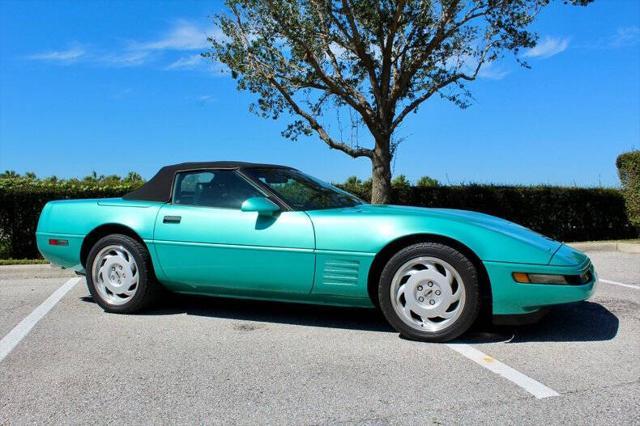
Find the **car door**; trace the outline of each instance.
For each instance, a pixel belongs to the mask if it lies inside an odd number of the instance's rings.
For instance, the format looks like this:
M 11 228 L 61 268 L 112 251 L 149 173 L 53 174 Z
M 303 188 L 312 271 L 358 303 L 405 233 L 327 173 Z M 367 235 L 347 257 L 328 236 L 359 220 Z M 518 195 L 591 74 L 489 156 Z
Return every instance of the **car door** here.
M 158 259 L 166 279 L 169 283 L 200 291 L 265 296 L 281 293 L 310 293 L 313 282 L 315 257 L 314 252 L 315 237 L 312 224 L 306 213 L 284 210 L 272 216 L 262 216 L 255 212 L 244 212 L 240 210 L 242 202 L 251 197 L 266 195 L 236 170 L 196 170 L 178 173 L 174 179 L 172 202 L 162 207 L 157 216 L 154 235 L 154 243 Z

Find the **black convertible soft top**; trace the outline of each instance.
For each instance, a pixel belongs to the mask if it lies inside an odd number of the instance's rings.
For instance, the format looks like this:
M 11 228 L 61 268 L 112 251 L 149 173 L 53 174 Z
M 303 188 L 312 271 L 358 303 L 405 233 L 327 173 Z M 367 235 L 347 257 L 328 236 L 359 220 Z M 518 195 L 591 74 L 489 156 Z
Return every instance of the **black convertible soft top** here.
M 288 167 L 279 165 L 254 163 L 231 161 L 220 161 L 216 162 L 189 162 L 166 166 L 162 168 L 148 181 L 138 189 L 126 194 L 121 198 L 129 200 L 136 200 L 169 202 L 171 199 L 171 193 L 174 176 L 179 172 L 192 170 L 211 169 L 232 169 L 255 168 L 290 168 Z

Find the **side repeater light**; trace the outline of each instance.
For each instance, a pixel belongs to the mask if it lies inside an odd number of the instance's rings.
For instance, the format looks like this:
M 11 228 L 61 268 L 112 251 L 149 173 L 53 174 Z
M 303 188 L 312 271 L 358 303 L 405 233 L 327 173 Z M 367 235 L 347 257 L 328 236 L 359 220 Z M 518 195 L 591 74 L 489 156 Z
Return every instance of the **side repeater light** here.
M 58 246 L 67 246 L 69 245 L 68 240 L 60 239 L 49 239 L 49 245 Z

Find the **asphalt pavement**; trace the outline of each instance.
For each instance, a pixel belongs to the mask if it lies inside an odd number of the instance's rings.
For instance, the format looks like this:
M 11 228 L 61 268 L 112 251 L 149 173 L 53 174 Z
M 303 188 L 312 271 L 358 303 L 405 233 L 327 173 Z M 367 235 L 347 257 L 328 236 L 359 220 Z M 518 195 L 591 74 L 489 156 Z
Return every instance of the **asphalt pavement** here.
M 602 280 L 594 297 L 586 302 L 556 307 L 538 324 L 515 327 L 478 327 L 451 345 L 419 343 L 400 338 L 375 310 L 336 308 L 211 298 L 173 296 L 156 309 L 145 314 L 129 316 L 104 313 L 91 299 L 83 280 L 48 266 L 0 267 L 0 338 L 21 337 L 0 362 L 0 424 L 52 423 L 147 424 L 203 423 L 210 424 L 449 424 L 640 424 L 640 254 L 593 251 L 590 255 Z M 44 310 L 39 307 L 58 290 L 59 301 Z M 539 399 L 527 384 L 551 391 Z M 65 284 L 72 289 L 64 295 L 59 289 Z

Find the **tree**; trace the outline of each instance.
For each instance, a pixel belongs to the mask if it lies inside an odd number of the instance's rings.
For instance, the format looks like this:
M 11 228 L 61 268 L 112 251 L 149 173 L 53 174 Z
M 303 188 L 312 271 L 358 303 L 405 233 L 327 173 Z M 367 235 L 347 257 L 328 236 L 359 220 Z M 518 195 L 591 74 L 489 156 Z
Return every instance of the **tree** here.
M 422 176 L 424 177 L 419 178 L 415 185 L 418 187 L 435 187 L 440 186 L 440 182 L 436 179 L 428 176 Z
M 133 183 L 140 184 L 144 183 L 144 179 L 143 178 L 140 174 L 136 172 L 130 171 L 127 175 L 123 180 L 123 182 L 128 183 Z
M 640 150 L 636 150 L 621 154 L 617 157 L 616 164 L 619 176 L 622 186 L 622 193 L 624 197 L 630 222 L 640 231 Z
M 345 182 L 340 184 L 335 184 L 340 188 L 358 196 L 363 199 L 369 199 L 371 191 L 371 178 L 363 181 L 356 176 L 350 176 Z
M 397 176 L 391 181 L 391 185 L 393 188 L 402 189 L 410 188 L 411 187 L 411 183 L 405 175 L 401 174 Z
M 412 190 L 411 183 L 405 175 L 401 174 L 394 178 L 391 182 L 391 186 L 393 190 L 395 197 L 394 202 L 397 202 L 401 204 L 407 204 L 411 197 L 411 192 Z
M 213 48 L 202 55 L 227 65 L 239 88 L 258 95 L 252 110 L 262 116 L 277 119 L 283 112 L 295 117 L 283 132 L 283 136 L 296 140 L 299 136 L 316 134 L 330 148 L 340 150 L 354 158 L 368 157 L 372 164 L 372 203 L 389 202 L 392 159 L 400 140 L 394 135 L 403 120 L 434 95 L 446 99 L 463 108 L 469 106 L 470 96 L 467 84 L 477 78 L 482 67 L 512 51 L 521 64 L 528 66 L 518 55 L 521 49 L 535 47 L 537 35 L 527 29 L 541 9 L 549 4 L 548 0 L 225 0 L 230 13 L 217 15 L 214 20 L 224 36 L 208 38 Z M 350 139 L 323 122 L 327 110 L 348 110 L 352 130 L 363 128 L 372 136 L 366 147 L 352 131 Z M 586 5 L 593 0 L 565 0 L 567 4 Z
M 19 174 L 13 170 L 5 170 L 5 172 L 1 173 L 0 174 L 0 179 L 15 179 L 20 178 L 20 174 Z

